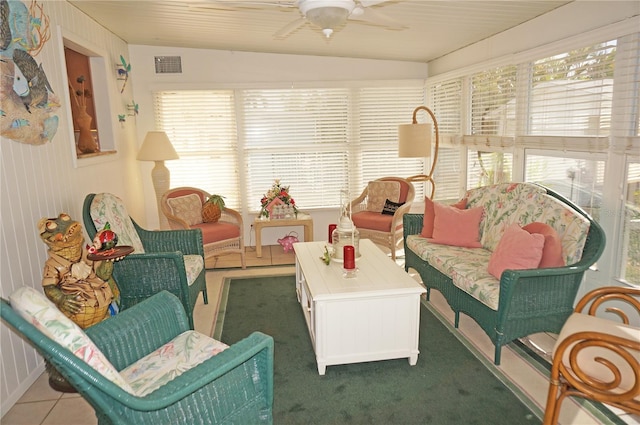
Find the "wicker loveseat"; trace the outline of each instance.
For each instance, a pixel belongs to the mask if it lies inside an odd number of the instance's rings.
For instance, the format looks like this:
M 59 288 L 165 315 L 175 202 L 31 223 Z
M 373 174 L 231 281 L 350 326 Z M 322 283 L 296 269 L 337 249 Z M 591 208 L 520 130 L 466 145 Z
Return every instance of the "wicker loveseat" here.
M 605 236 L 601 227 L 585 212 L 560 195 L 539 185 L 527 183 L 509 183 L 468 190 L 465 196 L 466 209 L 482 207 L 483 211 L 478 228 L 478 247 L 466 247 L 437 244 L 431 239 L 421 236 L 424 222 L 424 214 L 408 214 L 404 215 L 405 270 L 414 269 L 419 273 L 427 289 L 427 300 L 433 287 L 442 293 L 455 314 L 454 325 L 458 328 L 461 311 L 473 318 L 487 334 L 495 346 L 494 363 L 499 366 L 502 346 L 518 338 L 538 332 L 558 333 L 573 310 L 573 304 L 585 271 L 600 257 L 605 245 Z M 499 246 L 501 238 L 512 225 L 525 226 L 533 223 L 549 226 L 554 229 L 561 243 L 561 254 L 564 265 L 544 268 L 506 269 L 497 277 L 488 272 L 492 255 Z

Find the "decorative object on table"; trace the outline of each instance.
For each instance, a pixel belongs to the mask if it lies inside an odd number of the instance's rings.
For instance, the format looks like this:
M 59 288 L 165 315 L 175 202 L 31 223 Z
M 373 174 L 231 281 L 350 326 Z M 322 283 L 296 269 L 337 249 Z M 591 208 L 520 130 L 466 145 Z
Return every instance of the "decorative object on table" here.
M 94 248 L 97 250 L 109 250 L 113 248 L 117 245 L 118 239 L 116 233 L 112 231 L 109 222 L 107 222 L 102 230 L 97 233 L 93 240 L 94 244 Z
M 320 257 L 321 260 L 327 265 L 329 265 L 331 261 L 331 255 L 328 250 L 328 248 L 329 247 L 325 246 L 323 256 Z
M 163 194 L 169 190 L 170 186 L 170 173 L 164 164 L 164 160 L 169 160 L 180 159 L 172 145 L 167 135 L 164 131 L 149 131 L 146 136 L 140 149 L 137 156 L 137 160 L 144 161 L 154 161 L 155 165 L 151 173 L 152 178 L 157 200 L 157 207 L 159 218 L 160 228 L 164 229 L 168 228 L 168 223 L 166 218 L 161 212 L 161 201 Z
M 355 261 L 355 250 L 354 246 L 350 245 L 345 245 L 343 248 L 343 260 L 344 278 L 351 278 L 355 277 L 356 270 Z
M 294 231 L 292 232 L 282 238 L 277 240 L 278 243 L 283 247 L 284 251 L 284 252 L 288 252 L 292 250 L 293 250 L 293 244 L 299 242 L 298 236 L 297 232 Z
M 332 233 L 333 258 L 339 261 L 343 261 L 343 256 L 344 246 L 349 245 L 354 247 L 355 258 L 360 257 L 359 248 L 359 243 L 360 237 L 359 232 L 352 220 L 352 210 L 348 192 L 346 190 L 342 190 L 340 195 L 341 201 L 341 214 L 337 226 Z
M 218 222 L 222 214 L 222 210 L 225 206 L 224 196 L 213 194 L 206 201 L 203 205 L 202 210 L 202 221 L 206 223 L 213 223 Z
M 78 129 L 77 154 L 85 154 L 99 152 L 100 148 L 92 130 L 92 125 L 93 118 L 87 111 L 88 100 L 92 98 L 92 91 L 85 85 L 86 79 L 84 75 L 76 77 L 75 82 L 80 86 L 74 87 L 68 79 L 68 84 L 71 96 L 73 99 L 72 107 L 73 111 L 73 118 Z
M 289 186 L 284 186 L 280 184 L 280 180 L 276 179 L 273 185 L 261 199 L 261 209 L 259 217 L 272 218 L 272 211 L 275 206 L 284 206 L 285 210 L 277 210 L 283 213 L 278 212 L 278 218 L 282 219 L 297 216 L 298 210 L 294 199 L 289 195 Z
M 433 121 L 435 133 L 435 144 L 433 154 L 433 158 L 430 170 L 427 175 L 421 174 L 407 178 L 411 182 L 431 182 L 431 193 L 430 198 L 433 199 L 435 192 L 435 182 L 433 178 L 434 170 L 437 162 L 439 145 L 439 133 L 437 120 L 433 112 L 428 108 L 424 106 L 419 106 L 414 110 L 413 115 L 412 124 L 404 124 L 399 126 L 398 131 L 399 142 L 398 151 L 398 156 L 402 158 L 423 158 L 428 159 L 431 155 L 431 147 L 432 133 L 431 124 L 418 124 L 417 119 L 417 112 L 422 109 L 429 114 Z
M 332 237 L 333 235 L 333 231 L 337 228 L 337 224 L 329 224 L 328 229 L 328 243 L 331 244 L 333 243 Z
M 120 64 L 116 64 L 117 76 L 117 80 L 123 81 L 122 86 L 120 92 L 122 94 L 124 90 L 127 83 L 129 76 L 130 71 L 131 73 L 131 64 L 127 64 L 125 58 L 120 54 Z
M 0 73 L 3 77 L 0 82 L 0 90 L 2 97 L 0 135 L 17 142 L 34 145 L 41 145 L 51 141 L 57 132 L 60 117 L 52 113 L 61 105 L 58 96 L 54 94 L 42 65 L 37 63 L 35 59 L 51 36 L 49 18 L 43 11 L 43 5 L 37 2 L 1 1 L 0 6 L 2 17 L 0 21 L 2 32 L 0 42 L 0 48 L 3 58 L 0 62 Z M 28 7 L 25 3 L 30 3 Z

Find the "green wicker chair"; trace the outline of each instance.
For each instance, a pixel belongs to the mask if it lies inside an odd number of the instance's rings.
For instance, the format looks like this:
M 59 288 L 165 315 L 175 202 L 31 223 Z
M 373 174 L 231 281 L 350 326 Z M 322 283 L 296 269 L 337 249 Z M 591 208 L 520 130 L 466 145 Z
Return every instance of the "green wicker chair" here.
M 133 253 L 114 264 L 113 276 L 120 291 L 120 309 L 124 310 L 163 290 L 171 292 L 180 299 L 188 315 L 190 326 L 193 330 L 193 310 L 200 292 L 202 292 L 204 303 L 208 304 L 204 262 L 204 252 L 202 240 L 202 233 L 199 229 L 150 231 L 142 228 L 128 215 L 123 205 L 119 205 L 115 211 L 97 210 L 91 206 L 97 198 L 107 196 L 121 203 L 120 199 L 110 194 L 90 194 L 85 197 L 83 208 L 83 222 L 89 237 L 93 239 L 98 230 L 95 223 L 101 221 L 109 221 L 112 229 L 116 232 L 119 238 L 118 245 L 132 245 L 136 249 Z
M 255 332 L 216 355 L 195 366 L 144 396 L 137 396 L 117 385 L 68 349 L 46 335 L 19 314 L 6 300 L 1 299 L 0 316 L 14 331 L 28 340 L 44 358 L 54 366 L 94 409 L 100 425 L 115 424 L 175 424 L 179 425 L 214 424 L 272 424 L 273 386 L 273 339 L 269 336 Z M 84 331 L 116 370 L 120 371 L 190 329 L 186 313 L 178 298 L 164 291 Z

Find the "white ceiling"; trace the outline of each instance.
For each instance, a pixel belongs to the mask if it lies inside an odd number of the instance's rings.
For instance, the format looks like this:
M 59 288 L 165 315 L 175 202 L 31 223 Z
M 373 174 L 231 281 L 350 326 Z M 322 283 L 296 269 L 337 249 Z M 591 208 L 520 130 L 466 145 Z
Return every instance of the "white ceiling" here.
M 307 23 L 283 39 L 275 38 L 274 34 L 291 22 L 302 17 L 294 0 L 198 0 L 174 1 L 91 1 L 80 0 L 69 2 L 130 44 L 216 49 L 222 50 L 364 58 L 427 62 L 518 25 L 570 2 L 548 0 L 540 1 L 506 0 L 492 1 L 476 0 L 466 1 L 444 0 L 391 0 L 369 7 L 370 12 L 384 15 L 404 25 L 406 29 L 398 30 L 349 19 L 345 26 L 335 32 L 330 39 L 326 39 L 319 29 Z

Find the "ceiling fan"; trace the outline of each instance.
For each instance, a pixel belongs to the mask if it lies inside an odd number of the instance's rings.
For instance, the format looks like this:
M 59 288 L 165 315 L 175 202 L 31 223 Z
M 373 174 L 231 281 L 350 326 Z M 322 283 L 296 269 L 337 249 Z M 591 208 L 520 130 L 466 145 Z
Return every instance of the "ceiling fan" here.
M 286 25 L 274 34 L 275 38 L 283 39 L 296 30 L 309 23 L 320 28 L 325 36 L 329 38 L 337 28 L 345 24 L 347 20 L 353 20 L 398 30 L 406 28 L 403 24 L 370 7 L 391 1 L 389 0 L 284 0 L 280 1 L 276 0 L 269 1 L 251 0 L 232 1 L 218 0 L 194 0 L 198 8 L 218 9 L 227 11 L 231 10 L 265 8 L 270 7 L 298 8 L 302 16 Z

